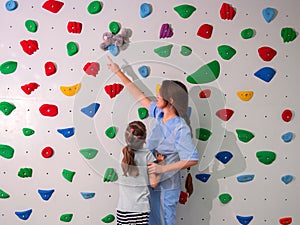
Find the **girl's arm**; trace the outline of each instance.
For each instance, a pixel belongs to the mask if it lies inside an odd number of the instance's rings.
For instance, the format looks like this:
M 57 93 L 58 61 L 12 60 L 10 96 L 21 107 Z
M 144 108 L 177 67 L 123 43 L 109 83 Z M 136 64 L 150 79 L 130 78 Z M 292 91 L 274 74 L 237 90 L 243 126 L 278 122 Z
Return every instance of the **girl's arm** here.
M 184 161 L 186 160 L 181 160 L 179 161 L 174 163 L 162 165 L 157 164 L 153 163 L 149 165 L 148 166 L 148 173 L 151 174 L 161 174 L 166 172 L 182 170 L 195 165 L 198 163 L 198 160 Z
M 149 172 L 149 178 L 150 186 L 153 188 L 155 188 L 158 184 L 160 180 L 161 176 L 161 174 L 153 173 L 150 174 Z M 153 162 L 149 162 L 147 166 L 149 167 L 150 166 L 153 164 L 156 164 Z

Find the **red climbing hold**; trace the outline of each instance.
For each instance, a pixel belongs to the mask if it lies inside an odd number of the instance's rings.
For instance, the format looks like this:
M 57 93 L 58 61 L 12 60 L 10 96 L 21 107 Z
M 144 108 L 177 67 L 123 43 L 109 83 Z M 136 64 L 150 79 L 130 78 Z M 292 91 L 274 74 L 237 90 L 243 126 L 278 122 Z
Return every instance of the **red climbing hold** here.
M 203 38 L 208 39 L 211 37 L 213 29 L 213 26 L 209 24 L 204 24 L 200 26 L 198 30 L 197 35 Z
M 274 58 L 277 53 L 276 50 L 275 50 L 270 47 L 265 46 L 260 48 L 259 47 L 258 52 L 260 57 L 265 61 L 270 61 Z
M 31 83 L 23 85 L 22 87 L 21 85 L 21 89 L 28 95 L 29 95 L 36 89 L 40 86 L 40 85 L 34 82 L 31 82 Z
M 199 94 L 199 97 L 202 98 L 209 98 L 211 94 L 211 90 L 209 89 L 204 89 L 206 90 L 202 90 Z
M 22 47 L 24 52 L 30 55 L 31 55 L 36 51 L 39 49 L 38 46 L 38 42 L 35 40 L 22 40 L 20 43 Z
M 290 217 L 286 217 L 284 218 L 280 218 L 279 223 L 280 221 L 280 224 L 284 225 L 288 225 L 292 223 L 292 218 Z
M 100 69 L 100 67 L 99 63 L 95 62 L 90 62 L 86 63 L 86 64 L 83 69 L 86 73 L 86 74 L 91 75 L 95 77 L 96 77 L 96 76 L 98 73 Z
M 221 8 L 220 11 L 220 15 L 223 20 L 232 20 L 234 17 L 236 13 L 235 9 L 229 4 L 227 3 L 223 3 Z
M 54 152 L 53 148 L 52 148 L 48 146 L 49 147 L 45 147 L 42 151 L 41 153 L 44 158 L 49 158 L 53 156 Z
M 188 194 L 185 192 L 181 191 L 179 199 L 179 203 L 181 204 L 185 204 L 186 203 L 188 198 Z
M 68 32 L 71 33 L 75 33 L 80 34 L 82 30 L 82 23 L 73 21 L 69 21 L 67 27 Z
M 106 93 L 111 97 L 109 98 L 113 98 L 123 90 L 124 86 L 121 84 L 113 83 L 115 84 L 105 86 L 105 89 Z
M 53 0 L 48 0 L 41 6 L 45 9 L 53 13 L 55 13 L 59 12 L 62 7 L 63 7 L 64 3 L 59 1 Z
M 216 114 L 220 119 L 224 121 L 228 121 L 232 116 L 234 112 L 233 110 L 229 109 L 221 109 L 217 111 Z
M 50 76 L 54 74 L 55 72 L 56 74 L 56 67 L 54 63 L 55 62 L 49 62 L 51 61 L 47 62 L 46 62 L 44 66 L 45 70 L 45 72 L 46 76 Z
M 292 118 L 293 114 L 291 110 L 287 109 L 283 111 L 282 115 L 282 119 L 286 122 L 290 122 Z
M 52 117 L 56 116 L 58 113 L 58 107 L 56 105 L 48 104 L 43 104 L 39 109 L 40 113 L 45 116 Z

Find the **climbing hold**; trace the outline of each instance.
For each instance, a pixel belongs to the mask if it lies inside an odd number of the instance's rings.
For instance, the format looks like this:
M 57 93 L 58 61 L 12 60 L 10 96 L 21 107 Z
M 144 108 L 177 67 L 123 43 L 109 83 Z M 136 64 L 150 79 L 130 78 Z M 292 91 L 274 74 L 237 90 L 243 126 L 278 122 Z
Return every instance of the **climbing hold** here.
M 228 121 L 232 116 L 234 112 L 233 110 L 229 109 L 221 109 L 217 111 L 216 114 L 220 119 L 224 121 Z
M 96 76 L 98 73 L 100 69 L 100 64 L 97 62 L 89 62 L 87 63 L 86 63 L 83 69 L 84 70 L 86 74 L 91 75 L 95 77 L 96 77 Z
M 144 3 L 140 5 L 140 14 L 141 18 L 145 18 L 151 14 L 152 10 L 152 9 L 151 5 L 147 3 Z
M 111 97 L 109 98 L 113 98 L 117 95 L 122 91 L 124 87 L 123 85 L 118 83 L 115 83 L 111 85 L 106 85 L 104 88 L 106 93 Z
M 241 175 L 237 177 L 237 181 L 242 183 L 252 181 L 253 180 L 255 175 L 251 174 L 247 174 L 245 175 Z
M 68 42 L 66 48 L 67 46 L 67 52 L 69 56 L 72 56 L 78 53 L 79 49 L 78 51 L 78 45 L 74 42 L 70 41 L 72 42 Z
M 243 101 L 248 101 L 253 97 L 254 93 L 253 91 L 239 91 L 238 93 L 237 91 L 237 96 Z
M 225 60 L 229 60 L 236 54 L 236 50 L 230 46 L 226 45 L 222 45 L 217 48 L 218 50 L 218 52 L 221 58 L 223 58 Z
M 0 188 L 0 198 L 2 199 L 6 199 L 10 197 L 10 195 L 2 190 Z
M 220 151 L 222 152 L 218 152 L 215 157 L 221 162 L 224 164 L 226 164 L 231 160 L 233 156 L 231 152 L 227 151 Z
M 182 191 L 181 192 L 179 198 L 179 203 L 181 204 L 185 204 L 187 202 L 188 198 L 188 194 L 186 192 Z
M 181 46 L 181 52 L 180 50 L 181 55 L 185 56 L 189 56 L 192 52 L 192 49 L 190 47 L 186 46 Z
M 53 13 L 56 13 L 60 11 L 64 4 L 65 3 L 55 0 L 48 0 L 42 5 L 42 9 L 43 8 Z
M 91 118 L 93 118 L 97 112 L 100 106 L 100 104 L 98 103 L 91 103 L 91 104 L 81 109 L 81 112 L 90 117 Z
M 32 209 L 28 209 L 30 210 L 22 211 L 16 211 L 15 213 L 18 217 L 19 218 L 23 220 L 25 220 L 29 219 L 30 216 L 32 212 Z
M 17 2 L 12 0 L 8 0 L 5 5 L 5 6 L 8 11 L 12 11 L 16 9 L 18 7 L 18 3 Z
M 31 169 L 33 168 L 21 168 L 18 173 L 18 176 L 22 178 L 25 178 L 32 177 L 33 170 Z
M 163 24 L 161 27 L 160 31 L 160 35 L 159 38 L 169 38 L 173 36 L 173 32 L 170 24 Z
M 106 215 L 103 219 L 102 217 L 101 221 L 105 223 L 110 223 L 114 221 L 115 220 L 115 216 L 111 214 Z
M 38 192 L 43 200 L 48 201 L 51 197 L 54 192 L 54 189 L 48 190 L 44 190 L 38 189 Z
M 73 216 L 73 214 L 64 214 L 60 216 L 60 221 L 65 222 L 70 222 L 72 220 Z
M 49 158 L 53 156 L 54 152 L 53 148 L 48 146 L 44 148 L 41 152 L 42 156 L 45 158 Z
M 23 51 L 29 55 L 31 55 L 39 49 L 38 44 L 39 43 L 35 40 L 23 40 L 20 42 L 21 48 L 22 46 Z
M 148 117 L 148 112 L 147 108 L 143 107 L 139 107 L 141 108 L 138 108 L 138 115 L 141 120 L 142 120 Z
M 264 67 L 260 69 L 254 73 L 254 77 L 255 76 L 260 79 L 266 82 L 270 82 L 274 76 L 275 76 L 276 72 L 273 68 L 269 67 Z
M 141 76 L 145 78 L 149 76 L 149 68 L 146 66 L 142 66 L 138 68 L 138 72 L 139 72 Z
M 87 8 L 88 12 L 91 14 L 95 14 L 99 13 L 102 9 L 102 7 L 101 2 L 97 1 L 93 1 L 91 2 L 90 2 Z
M 50 104 L 43 104 L 39 109 L 40 113 L 44 116 L 53 117 L 57 115 L 58 115 L 58 107 L 56 105 Z
M 28 31 L 34 33 L 37 31 L 37 23 L 35 21 L 31 20 L 26 20 L 25 22 L 25 26 Z
M 293 116 L 293 112 L 289 109 L 287 109 L 283 111 L 281 116 L 283 120 L 283 121 L 288 122 L 290 122 Z
M 282 182 L 286 183 L 284 184 L 289 184 L 293 179 L 294 177 L 291 175 L 285 175 L 281 177 Z
M 102 181 L 107 182 L 113 182 L 117 180 L 118 178 L 118 176 L 116 172 L 113 168 L 107 168 L 106 173 L 105 171 L 104 180 Z
M 193 73 L 188 76 L 187 79 L 188 82 L 194 84 L 202 84 L 211 82 L 215 80 L 219 77 L 220 69 L 220 65 L 218 61 L 215 60 L 201 67 Z
M 70 182 L 72 182 L 75 174 L 76 172 L 65 169 L 63 169 L 62 174 L 63 177 Z
M 266 61 L 270 61 L 274 58 L 277 53 L 277 51 L 270 47 L 266 46 L 262 47 L 261 46 L 258 50 L 258 53 L 262 60 Z
M 269 7 L 267 8 L 266 8 L 262 10 L 262 14 L 266 22 L 269 23 L 272 21 L 275 16 L 276 12 L 275 9 Z
M 107 128 L 105 132 L 106 136 L 112 139 L 113 138 L 116 136 L 117 128 L 114 126 L 110 126 L 112 127 Z
M 296 31 L 293 28 L 287 27 L 283 28 L 281 30 L 281 36 L 282 38 L 284 43 L 293 41 L 297 36 L 297 35 Z
M 291 142 L 293 138 L 293 133 L 292 132 L 288 132 L 286 133 L 281 136 L 282 140 L 286 143 Z
M 287 217 L 283 218 L 280 218 L 279 220 L 280 224 L 284 225 L 288 225 L 292 223 L 292 217 Z
M 80 22 L 73 21 L 69 21 L 67 25 L 67 29 L 69 33 L 71 33 L 80 34 L 82 30 L 82 23 Z
M 0 110 L 3 114 L 7 116 L 11 114 L 12 111 L 16 108 L 15 105 L 12 104 L 7 102 L 0 102 Z
M 40 86 L 40 85 L 34 82 L 31 82 L 31 83 L 23 85 L 22 87 L 21 85 L 21 89 L 25 92 L 25 94 L 29 95 L 36 89 Z
M 202 98 L 209 98 L 211 94 L 211 90 L 209 89 L 205 89 L 201 91 L 200 90 L 199 97 Z
M 181 5 L 174 7 L 174 9 L 179 15 L 181 17 L 185 19 L 186 19 L 191 16 L 196 9 L 194 6 L 186 4 L 182 4 L 184 5 Z
M 260 162 L 266 165 L 268 165 L 272 163 L 273 163 L 273 162 L 276 158 L 276 154 L 274 152 L 270 151 L 260 151 L 256 153 L 256 156 Z
M 34 134 L 36 132 L 32 129 L 28 128 L 23 128 L 22 131 L 25 136 L 30 136 Z
M 241 35 L 243 39 L 249 39 L 253 37 L 254 35 L 254 29 L 250 28 L 247 28 L 241 31 Z
M 62 134 L 65 138 L 68 138 L 74 135 L 75 133 L 75 128 L 71 127 L 72 128 L 57 129 L 58 133 Z
M 60 86 L 60 89 L 63 94 L 67 96 L 73 96 L 78 93 L 81 87 L 81 83 L 77 83 L 77 84 L 70 86 Z
M 229 203 L 232 199 L 232 196 L 231 195 L 227 193 L 222 193 L 224 194 L 220 194 L 219 197 L 218 197 L 221 202 L 221 203 L 225 204 Z
M 86 149 L 81 149 L 80 152 L 84 157 L 85 158 L 89 160 L 92 159 L 97 155 L 98 151 L 97 149 L 89 148 L 84 148 Z
M 14 154 L 14 150 L 11 146 L 2 144 L 0 144 L 0 155 L 5 158 L 7 159 L 11 159 L 12 158 Z
M 203 38 L 207 39 L 211 38 L 213 30 L 213 26 L 209 24 L 204 24 L 200 26 L 197 32 L 197 35 Z
M 248 225 L 251 221 L 253 218 L 253 216 L 241 216 L 237 215 L 236 217 L 240 224 L 244 225 Z
M 116 35 L 120 30 L 120 26 L 119 23 L 118 23 L 114 21 L 110 23 L 109 26 L 109 30 L 110 30 L 112 34 Z
M 249 142 L 250 140 L 254 138 L 254 134 L 252 132 L 245 130 L 240 129 L 236 129 L 236 134 L 237 132 L 238 138 L 239 140 L 245 143 Z
M 44 67 L 46 76 L 50 76 L 56 73 L 56 66 L 54 62 L 49 61 L 45 63 Z
M 165 58 L 170 56 L 171 52 L 171 50 L 173 46 L 172 44 L 168 45 L 167 45 L 159 47 L 155 49 L 154 48 L 154 52 L 160 56 L 160 57 L 164 57 Z
M 115 45 L 110 45 L 109 47 L 108 45 L 108 50 L 113 56 L 117 56 L 119 53 L 119 47 Z
M 212 132 L 207 129 L 203 128 L 197 128 L 196 131 L 196 136 L 199 140 L 206 141 L 208 140 L 212 133 Z
M 1 73 L 7 75 L 5 74 L 10 74 L 16 71 L 17 67 L 17 62 L 13 61 L 6 61 L 8 62 L 3 62 L 5 63 L 1 64 L 0 69 Z
M 89 192 L 80 192 L 83 198 L 85 199 L 89 199 L 94 197 L 95 195 L 95 193 Z
M 207 182 L 211 175 L 209 174 L 196 174 L 195 177 L 199 180 L 205 183 Z
M 236 10 L 232 7 L 233 6 L 227 3 L 223 3 L 221 8 L 220 11 L 220 15 L 221 19 L 226 20 L 232 20 L 234 17 L 236 13 Z

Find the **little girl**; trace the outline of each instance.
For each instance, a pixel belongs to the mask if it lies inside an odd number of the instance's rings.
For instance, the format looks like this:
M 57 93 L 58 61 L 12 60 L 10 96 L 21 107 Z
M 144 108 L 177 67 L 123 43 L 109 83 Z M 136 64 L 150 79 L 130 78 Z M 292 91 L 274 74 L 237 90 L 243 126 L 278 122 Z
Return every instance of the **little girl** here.
M 143 224 L 148 225 L 150 212 L 149 199 L 149 190 L 148 188 L 149 182 L 151 187 L 156 187 L 159 181 L 160 176 L 155 174 L 148 175 L 147 170 L 147 165 L 156 161 L 156 159 L 150 151 L 143 147 L 146 139 L 146 126 L 140 121 L 132 121 L 127 127 L 125 133 L 125 140 L 127 145 L 122 149 L 123 157 L 121 163 L 121 167 L 123 174 L 119 180 L 119 199 L 117 209 L 117 225 L 130 224 Z M 158 160 L 163 161 L 162 155 Z

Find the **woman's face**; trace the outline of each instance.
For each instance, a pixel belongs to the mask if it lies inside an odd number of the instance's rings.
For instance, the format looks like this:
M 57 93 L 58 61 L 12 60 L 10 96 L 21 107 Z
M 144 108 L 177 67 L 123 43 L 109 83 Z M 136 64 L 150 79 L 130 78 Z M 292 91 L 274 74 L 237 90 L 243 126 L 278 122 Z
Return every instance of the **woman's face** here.
M 163 99 L 159 93 L 158 93 L 156 97 L 156 103 L 157 107 L 163 109 L 167 104 L 167 102 Z

